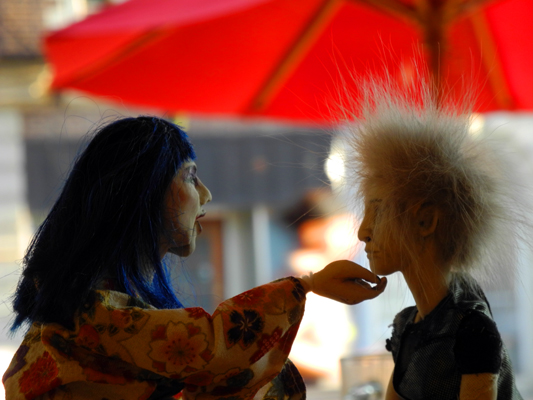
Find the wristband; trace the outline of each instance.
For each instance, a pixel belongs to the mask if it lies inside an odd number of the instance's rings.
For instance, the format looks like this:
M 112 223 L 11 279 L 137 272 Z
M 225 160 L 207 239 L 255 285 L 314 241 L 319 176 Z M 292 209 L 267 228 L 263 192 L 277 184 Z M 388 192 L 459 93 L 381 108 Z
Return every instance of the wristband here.
M 311 291 L 311 293 L 314 289 L 314 277 L 313 272 L 309 272 L 309 274 L 301 277 L 301 279 L 305 281 L 309 286 L 309 291 Z

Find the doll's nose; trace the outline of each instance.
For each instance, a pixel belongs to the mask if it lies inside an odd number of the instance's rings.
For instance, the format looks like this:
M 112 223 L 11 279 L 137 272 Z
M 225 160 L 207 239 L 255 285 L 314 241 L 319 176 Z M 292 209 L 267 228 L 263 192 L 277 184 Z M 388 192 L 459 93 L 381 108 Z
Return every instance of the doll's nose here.
M 371 234 L 372 233 L 367 220 L 365 217 L 362 222 L 359 228 L 358 233 L 358 239 L 363 242 L 367 243 L 372 241 Z

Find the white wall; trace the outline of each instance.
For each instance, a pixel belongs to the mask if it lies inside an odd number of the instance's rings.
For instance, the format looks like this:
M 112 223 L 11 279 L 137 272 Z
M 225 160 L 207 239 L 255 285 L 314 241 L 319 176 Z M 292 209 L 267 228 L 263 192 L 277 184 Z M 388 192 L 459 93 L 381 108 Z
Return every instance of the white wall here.
M 8 332 L 12 317 L 10 303 L 10 298 L 16 287 L 19 275 L 19 264 L 32 233 L 28 208 L 26 202 L 26 180 L 24 166 L 24 151 L 22 134 L 23 130 L 23 122 L 20 115 L 16 110 L 0 110 L 0 328 L 0 375 L 2 375 L 7 367 L 10 359 L 22 339 L 20 334 L 11 338 Z M 0 398 L 4 397 L 3 386 L 0 386 Z

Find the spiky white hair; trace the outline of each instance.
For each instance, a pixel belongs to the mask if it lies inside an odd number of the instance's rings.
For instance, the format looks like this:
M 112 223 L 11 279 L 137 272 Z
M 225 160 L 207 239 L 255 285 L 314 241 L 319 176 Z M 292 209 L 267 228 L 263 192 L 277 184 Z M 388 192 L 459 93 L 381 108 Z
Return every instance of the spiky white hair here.
M 347 135 L 349 150 L 347 157 L 348 184 L 356 188 L 360 198 L 366 198 L 370 188 L 378 190 L 381 202 L 380 211 L 376 218 L 373 235 L 379 241 L 395 240 L 405 251 L 406 256 L 416 263 L 416 255 L 419 244 L 410 233 L 414 222 L 408 209 L 416 205 L 433 205 L 442 214 L 435 232 L 441 259 L 457 272 L 468 272 L 483 265 L 485 272 L 493 273 L 491 266 L 499 266 L 504 262 L 512 262 L 519 232 L 516 228 L 525 220 L 517 214 L 519 198 L 512 187 L 507 165 L 487 140 L 482 140 L 469 133 L 470 115 L 468 108 L 447 103 L 443 98 L 437 99 L 433 96 L 430 85 L 422 82 L 416 88 L 406 89 L 393 84 L 391 80 L 369 80 L 361 84 L 362 96 Z

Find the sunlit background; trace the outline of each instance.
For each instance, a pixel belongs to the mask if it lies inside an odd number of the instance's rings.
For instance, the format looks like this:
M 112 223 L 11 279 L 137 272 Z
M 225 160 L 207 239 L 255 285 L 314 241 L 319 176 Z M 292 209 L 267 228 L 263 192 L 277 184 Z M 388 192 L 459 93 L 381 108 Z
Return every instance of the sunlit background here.
M 224 120 L 191 118 L 184 115 L 164 115 L 186 128 L 196 149 L 200 176 L 213 194 L 196 252 L 175 272 L 174 281 L 182 299 L 188 305 L 200 305 L 211 312 L 221 300 L 282 276 L 308 274 L 339 258 L 348 258 L 365 265 L 367 259 L 360 254 L 356 233 L 359 217 L 351 211 L 352 200 L 344 161 L 348 150 L 342 141 L 344 129 L 234 119 Z M 125 106 L 74 93 L 53 94 L 49 92 L 50 72 L 42 57 L 40 39 L 43 31 L 60 28 L 114 2 L 94 0 L 0 0 L 0 165 L 0 327 L 0 374 L 5 370 L 21 340 L 21 334 L 9 335 L 11 319 L 10 300 L 20 275 L 20 263 L 29 240 L 57 196 L 72 161 L 83 144 L 83 134 L 98 124 L 120 116 L 160 112 L 155 110 Z M 385 294 L 375 300 L 351 307 L 309 294 L 305 316 L 291 354 L 310 388 L 310 398 L 355 399 L 357 389 L 370 383 L 385 385 L 392 367 L 390 355 L 385 352 L 385 339 L 390 336 L 390 323 L 399 310 L 414 303 L 400 277 L 392 276 Z M 487 292 L 496 321 L 512 359 L 520 389 L 526 398 L 533 399 L 533 340 L 533 299 L 529 288 L 533 287 L 532 257 L 527 251 L 519 265 L 501 267 L 507 270 L 516 269 L 516 278 L 488 284 Z M 528 183 L 533 177 L 533 116 L 527 113 L 488 113 L 472 115 L 471 134 L 502 142 Z

